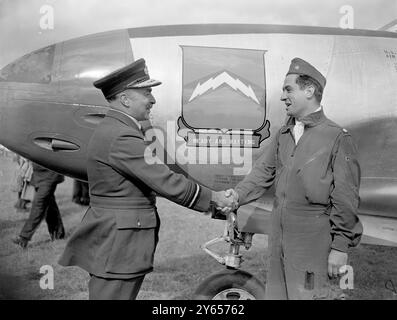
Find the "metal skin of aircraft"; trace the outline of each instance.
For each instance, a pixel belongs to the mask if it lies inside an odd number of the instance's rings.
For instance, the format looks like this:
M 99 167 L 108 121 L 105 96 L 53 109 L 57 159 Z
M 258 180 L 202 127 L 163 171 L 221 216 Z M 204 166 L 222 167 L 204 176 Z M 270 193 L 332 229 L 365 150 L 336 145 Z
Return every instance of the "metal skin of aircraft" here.
M 397 34 L 393 32 L 295 26 L 230 24 L 210 24 L 146 27 L 118 30 L 86 36 L 54 44 L 28 54 L 4 67 L 0 72 L 0 143 L 9 149 L 29 159 L 68 176 L 86 180 L 86 154 L 88 142 L 96 126 L 108 111 L 108 105 L 101 92 L 91 84 L 100 77 L 139 58 L 145 58 L 151 76 L 164 82 L 152 90 L 157 102 L 151 111 L 152 121 L 145 123 L 148 148 L 148 161 L 163 161 L 173 169 L 215 190 L 222 190 L 234 187 L 249 171 L 253 163 L 266 149 L 273 136 L 286 119 L 285 106 L 280 99 L 284 78 L 292 58 L 299 57 L 309 62 L 328 78 L 321 104 L 326 115 L 351 133 L 358 146 L 362 177 L 361 181 L 359 214 L 364 226 L 363 243 L 397 246 Z M 237 215 L 239 230 L 243 234 L 268 233 L 267 223 L 272 205 L 272 189 L 261 200 L 241 207 Z

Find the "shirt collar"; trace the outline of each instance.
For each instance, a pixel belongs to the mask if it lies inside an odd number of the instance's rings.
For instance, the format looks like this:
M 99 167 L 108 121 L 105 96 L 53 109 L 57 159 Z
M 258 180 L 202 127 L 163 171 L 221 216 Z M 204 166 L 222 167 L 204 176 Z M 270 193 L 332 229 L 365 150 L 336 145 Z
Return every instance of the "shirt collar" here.
M 305 125 L 305 121 L 304 123 L 305 120 L 304 120 L 307 116 L 303 118 L 302 117 L 301 121 L 300 121 L 295 118 L 295 125 Z M 321 110 L 322 109 L 321 105 L 320 107 L 316 109 L 313 113 L 315 113 Z
M 284 133 L 292 129 L 297 122 L 303 123 L 305 127 L 313 127 L 317 125 L 325 120 L 325 117 L 322 106 L 318 108 L 312 113 L 300 119 L 300 121 L 297 120 L 293 117 L 289 117 L 287 120 L 286 124 L 281 129 L 282 133 Z

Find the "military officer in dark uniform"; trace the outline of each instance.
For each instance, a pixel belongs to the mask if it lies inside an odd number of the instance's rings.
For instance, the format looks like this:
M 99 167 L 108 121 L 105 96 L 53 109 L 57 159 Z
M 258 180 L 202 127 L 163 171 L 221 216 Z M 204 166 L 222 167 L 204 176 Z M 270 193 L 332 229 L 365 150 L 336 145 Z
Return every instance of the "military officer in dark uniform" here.
M 275 197 L 272 216 L 272 227 L 269 239 L 270 262 L 266 286 L 267 299 L 330 299 L 337 298 L 341 290 L 329 285 L 328 278 L 337 277 L 340 273 L 340 268 L 347 264 L 348 248 L 359 244 L 363 229 L 357 215 L 359 200 L 360 168 L 357 158 L 356 147 L 349 133 L 326 117 L 320 104 L 326 79 L 317 69 L 302 59 L 296 58 L 292 61 L 284 82 L 281 100 L 285 102 L 288 119 L 286 123 L 276 134 L 269 146 L 243 181 L 238 184 L 234 190 L 228 190 L 241 205 L 257 199 L 275 183 Z
M 41 166 L 32 162 L 33 172 L 30 183 L 35 187 L 35 192 L 29 216 L 22 229 L 19 236 L 12 241 L 23 248 L 26 248 L 34 233 L 39 226 L 42 220 L 45 219 L 46 221 L 51 240 L 60 239 L 64 238 L 65 232 L 58 206 L 57 205 L 55 197 L 55 191 L 58 184 L 64 181 L 64 176 Z
M 110 105 L 110 110 L 95 131 L 89 144 L 87 169 L 90 194 L 90 206 L 81 223 L 71 237 L 59 262 L 63 266 L 77 265 L 90 273 L 89 292 L 89 299 L 135 299 L 145 275 L 153 270 L 153 260 L 158 238 L 160 222 L 156 206 L 156 194 L 191 209 L 205 212 L 209 210 L 211 200 L 219 207 L 232 206 L 232 198 L 226 198 L 224 192 L 214 192 L 172 171 L 164 164 L 148 164 L 144 157 L 146 146 L 139 121 L 148 120 L 150 111 L 156 101 L 151 92 L 153 87 L 162 84 L 158 80 L 150 79 L 144 59 L 139 59 L 133 63 L 114 72 L 95 82 L 94 86 L 101 90 Z

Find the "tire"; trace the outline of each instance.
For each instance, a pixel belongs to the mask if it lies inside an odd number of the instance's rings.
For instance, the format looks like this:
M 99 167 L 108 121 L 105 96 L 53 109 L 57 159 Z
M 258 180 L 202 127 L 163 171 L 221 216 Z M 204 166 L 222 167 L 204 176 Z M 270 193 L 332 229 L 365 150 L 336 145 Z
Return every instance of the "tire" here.
M 201 283 L 198 288 L 197 288 L 193 297 L 194 300 L 263 300 L 265 297 L 265 284 L 251 274 L 243 270 L 227 269 L 210 276 Z

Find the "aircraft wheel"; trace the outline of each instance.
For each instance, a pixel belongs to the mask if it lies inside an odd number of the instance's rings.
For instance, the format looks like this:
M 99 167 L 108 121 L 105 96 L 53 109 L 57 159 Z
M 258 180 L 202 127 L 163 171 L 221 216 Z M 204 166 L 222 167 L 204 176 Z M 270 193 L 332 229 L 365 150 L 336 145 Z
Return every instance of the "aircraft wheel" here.
M 196 290 L 193 298 L 196 300 L 263 300 L 265 297 L 265 284 L 251 274 L 243 270 L 227 269 L 209 276 L 203 283 L 202 282 Z

